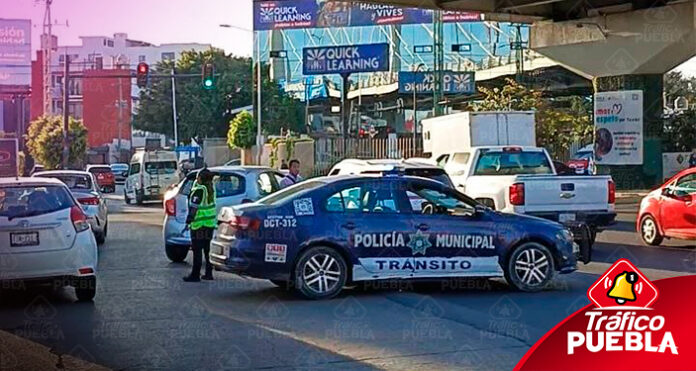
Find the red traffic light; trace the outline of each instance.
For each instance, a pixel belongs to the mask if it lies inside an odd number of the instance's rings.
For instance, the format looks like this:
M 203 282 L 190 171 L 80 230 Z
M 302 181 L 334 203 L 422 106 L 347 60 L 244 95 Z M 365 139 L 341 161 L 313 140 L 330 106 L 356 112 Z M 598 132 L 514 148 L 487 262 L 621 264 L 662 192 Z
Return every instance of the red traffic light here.
M 137 69 L 137 73 L 140 74 L 147 74 L 149 70 L 149 67 L 147 63 L 143 62 L 142 62 L 138 64 Z
M 138 64 L 136 71 L 136 82 L 138 87 L 140 88 L 144 88 L 147 86 L 149 71 L 149 66 L 146 62 L 142 62 Z

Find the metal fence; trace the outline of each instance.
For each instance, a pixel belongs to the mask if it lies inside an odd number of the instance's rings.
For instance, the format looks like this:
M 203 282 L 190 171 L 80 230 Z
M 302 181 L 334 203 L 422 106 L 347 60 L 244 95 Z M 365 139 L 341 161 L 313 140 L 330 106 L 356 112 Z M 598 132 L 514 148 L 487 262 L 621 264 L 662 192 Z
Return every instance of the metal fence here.
M 326 175 L 332 166 L 339 161 L 347 158 L 368 159 L 398 159 L 416 157 L 422 157 L 422 141 L 420 136 L 416 138 L 414 147 L 414 137 L 405 135 L 388 138 L 349 138 L 345 139 L 345 147 L 343 138 L 335 138 L 331 137 L 315 138 L 314 148 L 315 154 L 315 167 L 314 176 Z

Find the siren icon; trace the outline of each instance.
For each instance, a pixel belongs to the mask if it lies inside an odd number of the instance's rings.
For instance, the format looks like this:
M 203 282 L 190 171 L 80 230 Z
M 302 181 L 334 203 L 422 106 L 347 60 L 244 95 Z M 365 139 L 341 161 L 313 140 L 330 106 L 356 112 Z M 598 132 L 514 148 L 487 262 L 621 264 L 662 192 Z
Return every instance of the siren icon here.
M 634 272 L 623 271 L 614 278 L 613 285 L 609 279 L 605 283 L 605 287 L 611 285 L 611 289 L 607 292 L 607 296 L 615 300 L 617 304 L 622 305 L 629 301 L 636 301 L 636 289 L 635 285 L 638 280 L 638 275 Z M 638 285 L 638 293 L 642 292 L 642 285 Z

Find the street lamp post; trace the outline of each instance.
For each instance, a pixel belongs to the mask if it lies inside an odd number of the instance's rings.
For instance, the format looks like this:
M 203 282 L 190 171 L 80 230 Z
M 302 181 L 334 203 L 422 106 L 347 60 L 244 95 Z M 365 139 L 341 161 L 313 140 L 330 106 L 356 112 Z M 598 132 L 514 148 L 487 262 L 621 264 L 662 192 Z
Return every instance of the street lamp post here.
M 260 51 L 260 38 L 257 32 L 249 29 L 228 24 L 220 24 L 219 26 L 223 28 L 230 28 L 254 34 L 257 55 L 256 56 L 256 68 L 257 104 L 254 112 L 257 118 L 257 133 L 256 137 L 257 151 L 257 164 L 261 165 L 262 145 L 263 145 L 261 128 L 262 124 L 261 113 L 261 109 L 262 89 Z
M 417 75 L 421 68 L 426 67 L 424 63 L 420 63 L 416 68 L 413 77 L 413 88 L 412 86 L 413 92 L 413 135 L 412 152 L 413 150 L 412 156 L 415 156 L 417 151 L 417 108 L 417 85 L 416 78 L 417 80 Z

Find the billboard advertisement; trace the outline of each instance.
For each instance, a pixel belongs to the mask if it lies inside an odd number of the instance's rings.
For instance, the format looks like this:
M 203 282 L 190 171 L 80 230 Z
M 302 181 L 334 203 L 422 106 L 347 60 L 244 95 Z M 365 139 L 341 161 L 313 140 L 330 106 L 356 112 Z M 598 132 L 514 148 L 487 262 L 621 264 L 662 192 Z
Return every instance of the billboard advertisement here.
M 15 138 L 0 138 L 0 177 L 16 177 L 18 174 L 18 140 Z
M 433 19 L 433 11 L 428 9 L 406 8 L 397 6 L 380 4 L 342 1 L 312 0 L 256 0 L 254 4 L 254 30 L 342 27 L 404 24 L 412 24 L 431 23 Z M 472 22 L 481 21 L 481 14 L 476 12 L 467 12 L 445 11 L 443 15 L 443 22 Z
M 631 91 L 623 91 L 601 92 L 594 95 L 595 152 L 597 165 L 643 165 L 643 93 L 640 89 Z
M 416 94 L 433 94 L 435 79 L 433 72 L 428 71 L 424 72 L 399 71 L 399 93 L 404 94 L 413 94 L 414 84 L 415 79 L 415 84 Z M 474 72 L 463 72 L 443 71 L 443 92 L 446 94 L 471 94 L 475 93 L 475 76 Z
M 380 43 L 376 44 L 351 45 L 341 46 L 317 47 L 303 48 L 303 75 L 343 74 L 385 71 L 389 71 L 389 44 L 385 43 Z
M 0 18 L 0 86 L 24 86 L 29 87 L 31 83 L 31 20 L 7 19 Z

